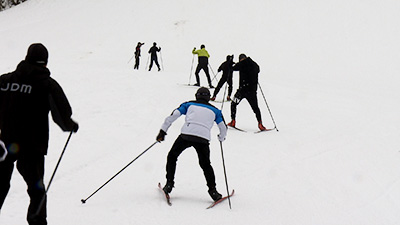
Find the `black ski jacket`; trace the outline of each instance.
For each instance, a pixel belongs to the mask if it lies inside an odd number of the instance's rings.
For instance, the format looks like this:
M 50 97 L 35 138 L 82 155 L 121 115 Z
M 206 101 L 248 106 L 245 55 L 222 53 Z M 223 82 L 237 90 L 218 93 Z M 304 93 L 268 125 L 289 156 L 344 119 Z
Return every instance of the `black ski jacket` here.
M 15 71 L 4 75 L 0 76 L 0 128 L 1 132 L 0 137 L 6 144 L 17 144 L 23 149 L 29 149 L 30 152 L 20 152 L 20 154 L 25 154 L 29 155 L 34 154 L 47 154 L 48 141 L 49 137 L 49 124 L 48 115 L 50 110 L 53 119 L 63 131 L 70 131 L 74 129 L 74 123 L 71 118 L 72 112 L 70 105 L 61 87 L 55 80 L 50 77 L 50 72 L 46 67 L 34 65 L 24 61 L 20 62 Z
M 247 57 L 247 58 L 241 61 L 240 61 L 233 66 L 233 71 L 239 71 L 239 89 L 241 89 L 245 91 L 257 91 L 258 79 L 258 74 L 260 71 L 260 69 L 257 63 L 253 61 L 250 57 Z
M 157 54 L 155 54 L 161 50 L 162 49 L 155 46 L 153 46 L 149 49 L 148 53 L 151 54 L 152 59 L 153 58 L 157 58 Z
M 232 60 L 228 60 L 224 62 L 223 62 L 218 69 L 218 72 L 223 71 L 223 76 L 225 75 L 229 75 L 231 76 L 233 72 L 232 67 L 234 63 Z

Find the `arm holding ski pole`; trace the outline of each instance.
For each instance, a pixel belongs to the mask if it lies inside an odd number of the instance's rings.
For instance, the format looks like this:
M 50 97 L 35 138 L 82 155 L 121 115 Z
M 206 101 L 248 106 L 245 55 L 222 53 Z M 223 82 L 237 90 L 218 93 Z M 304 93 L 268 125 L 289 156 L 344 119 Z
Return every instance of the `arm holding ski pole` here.
M 164 121 L 160 130 L 159 133 L 156 138 L 157 142 L 165 141 L 164 140 L 166 135 L 167 135 L 166 131 L 167 132 L 169 128 L 175 120 L 176 120 L 182 115 L 180 111 L 177 109 L 175 109 L 171 114 L 171 115 L 167 117 Z

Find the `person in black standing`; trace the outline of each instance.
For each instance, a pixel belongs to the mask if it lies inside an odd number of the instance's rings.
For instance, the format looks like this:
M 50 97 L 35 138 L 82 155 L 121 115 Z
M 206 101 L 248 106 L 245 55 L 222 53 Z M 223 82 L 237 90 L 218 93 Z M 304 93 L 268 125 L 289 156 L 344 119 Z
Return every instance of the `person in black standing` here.
M 135 64 L 134 69 L 139 69 L 139 65 L 140 61 L 141 51 L 140 47 L 146 43 L 144 43 L 138 42 L 137 47 L 136 45 L 134 56 L 135 54 Z
M 0 138 L 5 144 L 8 153 L 4 161 L 0 162 L 0 210 L 10 189 L 10 182 L 14 167 L 15 161 L 17 170 L 22 176 L 28 187 L 27 191 L 30 198 L 30 202 L 27 215 L 27 220 L 30 225 L 47 225 L 46 194 L 46 190 L 43 180 L 45 169 L 45 155 L 47 155 L 49 135 L 49 121 L 48 114 L 51 113 L 54 122 L 64 131 L 70 131 L 77 132 L 79 125 L 71 119 L 72 111 L 69 103 L 61 87 L 55 80 L 50 77 L 50 72 L 47 67 L 48 56 L 48 52 L 45 46 L 39 43 L 30 45 L 25 59 L 19 63 L 15 71 L 4 75 L 0 76 Z M 43 198 L 44 202 L 39 211 L 39 205 Z
M 160 66 L 158 62 L 157 52 L 160 52 L 161 48 L 162 47 L 157 47 L 157 46 L 156 42 L 154 42 L 152 47 L 149 49 L 148 53 L 151 54 L 151 61 L 149 66 L 149 70 L 150 72 L 153 65 L 153 62 L 157 65 L 158 69 L 159 72 L 161 70 L 160 67 Z
M 233 72 L 232 67 L 234 63 L 233 60 L 233 55 L 229 55 L 226 57 L 226 61 L 222 63 L 218 69 L 218 72 L 223 71 L 222 76 L 218 83 L 218 84 L 215 89 L 212 98 L 211 96 L 211 101 L 214 101 L 218 93 L 225 82 L 227 82 L 228 86 L 228 90 L 227 101 L 229 101 L 232 99 L 230 98 L 232 91 L 233 87 L 232 86 L 232 78 Z
M 233 71 L 239 71 L 239 87 L 235 94 L 233 99 L 231 103 L 231 117 L 232 121 L 227 125 L 229 126 L 236 127 L 236 116 L 237 106 L 244 97 L 249 103 L 255 115 L 258 122 L 258 127 L 261 131 L 266 130 L 262 123 L 261 113 L 258 104 L 257 96 L 258 80 L 258 74 L 260 71 L 258 64 L 244 54 L 240 54 L 239 58 L 239 62 L 233 66 Z

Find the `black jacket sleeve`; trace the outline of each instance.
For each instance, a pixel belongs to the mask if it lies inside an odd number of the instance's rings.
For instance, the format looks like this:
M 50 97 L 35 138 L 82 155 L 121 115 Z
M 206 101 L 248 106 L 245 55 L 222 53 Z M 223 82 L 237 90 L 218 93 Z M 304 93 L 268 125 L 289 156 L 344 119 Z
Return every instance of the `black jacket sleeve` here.
M 49 101 L 51 113 L 53 120 L 63 131 L 71 131 L 75 129 L 76 123 L 71 119 L 72 111 L 71 107 L 66 96 L 63 91 L 61 87 L 55 80 L 51 79 L 49 98 Z

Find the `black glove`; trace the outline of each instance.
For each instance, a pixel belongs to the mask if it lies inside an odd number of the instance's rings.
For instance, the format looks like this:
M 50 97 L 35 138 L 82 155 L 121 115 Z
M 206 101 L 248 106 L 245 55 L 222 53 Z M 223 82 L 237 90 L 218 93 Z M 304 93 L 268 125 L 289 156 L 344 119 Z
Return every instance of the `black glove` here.
M 165 140 L 165 136 L 168 134 L 166 132 L 160 129 L 160 131 L 156 138 L 157 141 L 160 142 Z
M 79 127 L 78 123 L 74 122 L 76 121 L 71 120 L 72 124 L 72 127 L 71 131 L 73 131 L 75 133 L 78 131 Z

